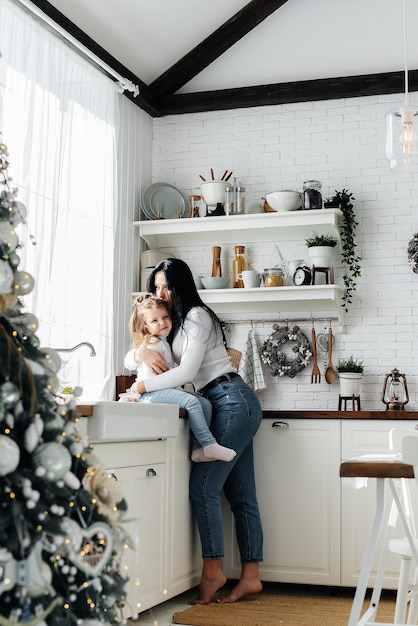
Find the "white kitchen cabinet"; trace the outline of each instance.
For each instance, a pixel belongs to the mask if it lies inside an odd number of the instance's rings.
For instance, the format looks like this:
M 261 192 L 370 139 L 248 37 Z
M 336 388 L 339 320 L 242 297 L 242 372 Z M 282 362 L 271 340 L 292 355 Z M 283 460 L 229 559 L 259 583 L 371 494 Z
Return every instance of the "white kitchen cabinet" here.
M 340 241 L 339 227 L 342 220 L 342 212 L 338 209 L 314 210 L 255 214 L 233 216 L 155 220 L 149 220 L 134 222 L 140 236 L 151 250 L 171 246 L 175 243 L 176 247 L 214 243 L 218 245 L 235 241 L 238 235 L 242 242 L 257 242 L 302 241 L 314 231 L 320 234 L 332 233 Z M 300 287 L 289 286 L 265 289 L 233 289 L 201 290 L 200 294 L 203 300 L 219 314 L 225 315 L 245 312 L 249 315 L 283 312 L 297 312 L 312 313 L 316 312 L 337 314 L 339 321 L 343 325 L 345 308 L 341 305 L 345 289 L 340 285 L 312 285 Z
M 127 550 L 124 559 L 126 574 L 129 578 L 126 617 L 161 603 L 166 599 L 166 579 L 167 523 L 167 439 L 157 441 L 135 442 L 99 443 L 94 446 L 95 453 L 107 469 L 112 472 L 121 483 L 128 506 L 127 518 L 134 521 L 128 528 L 137 547 L 135 551 Z
M 202 563 L 200 543 L 189 497 L 190 455 L 190 432 L 186 419 L 179 419 L 178 436 L 160 440 L 101 443 L 94 443 L 94 452 L 105 467 L 120 481 L 128 506 L 127 519 L 132 520 L 132 536 L 137 545 L 137 551 L 127 550 L 124 556 L 126 574 L 130 579 L 128 585 L 128 605 L 124 617 L 129 617 L 136 612 L 141 612 L 191 588 L 199 583 Z
M 168 526 L 168 545 L 167 564 L 168 574 L 167 589 L 168 597 L 173 597 L 191 588 L 199 583 L 202 565 L 200 541 L 189 495 L 189 482 L 191 466 L 190 453 L 190 430 L 186 419 L 180 419 L 178 436 L 169 440 L 168 445 L 168 518 L 171 522 Z
M 376 508 L 376 479 L 368 478 L 366 487 L 356 489 L 352 486 L 342 481 L 341 490 L 341 534 L 342 538 L 341 547 L 341 586 L 356 587 Z M 416 420 L 342 420 L 341 424 L 342 432 L 342 459 L 347 459 L 368 454 L 380 454 L 389 451 L 389 433 L 392 428 L 415 430 Z M 390 555 L 383 587 L 389 589 L 395 589 L 398 583 L 400 558 L 395 555 Z M 372 567 L 371 582 L 374 578 L 377 567 L 377 556 Z M 379 548 L 376 555 L 380 554 Z M 387 517 L 388 509 L 385 514 Z
M 338 585 L 340 576 L 340 512 L 339 503 L 340 427 L 339 420 L 315 419 L 310 420 L 290 419 L 283 421 L 264 418 L 254 440 L 254 449 L 256 484 L 264 535 L 264 560 L 260 567 L 260 578 L 265 581 L 307 584 Z M 228 575 L 237 578 L 241 570 L 238 548 L 234 538 L 226 551 L 225 566 Z M 227 535 L 229 544 L 233 535 L 233 523 L 231 514 L 227 515 Z

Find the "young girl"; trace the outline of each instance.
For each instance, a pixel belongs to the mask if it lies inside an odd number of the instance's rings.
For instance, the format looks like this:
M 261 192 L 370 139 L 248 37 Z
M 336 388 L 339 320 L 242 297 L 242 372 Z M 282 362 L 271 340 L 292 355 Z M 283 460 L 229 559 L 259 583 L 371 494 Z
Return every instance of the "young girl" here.
M 174 361 L 167 338 L 172 329 L 172 322 L 167 302 L 153 296 L 138 296 L 135 301 L 134 308 L 129 324 L 133 348 L 127 353 L 124 363 L 126 368 L 130 370 L 137 370 L 137 379 L 147 378 L 152 374 L 146 365 L 141 361 L 140 352 L 144 347 L 156 350 L 162 354 L 170 368 L 174 366 Z M 210 402 L 205 398 L 177 388 L 169 388 L 158 391 L 146 392 L 141 395 L 140 401 L 170 404 L 176 404 L 187 410 L 190 427 L 196 440 L 200 444 L 200 448 L 194 443 L 191 457 L 194 462 L 204 462 L 217 460 L 229 462 L 236 456 L 236 452 L 232 449 L 219 445 L 209 429 L 212 415 L 212 407 Z

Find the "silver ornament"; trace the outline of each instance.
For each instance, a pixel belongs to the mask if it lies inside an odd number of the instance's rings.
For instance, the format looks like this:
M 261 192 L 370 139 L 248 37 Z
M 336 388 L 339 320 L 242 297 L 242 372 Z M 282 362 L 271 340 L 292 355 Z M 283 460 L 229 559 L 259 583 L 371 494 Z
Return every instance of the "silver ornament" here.
M 14 277 L 15 293 L 20 296 L 29 294 L 33 290 L 34 286 L 34 279 L 31 274 L 25 271 L 17 271 Z
M 70 453 L 67 448 L 60 444 L 55 442 L 51 442 L 42 444 L 36 448 L 33 454 L 33 461 L 35 468 L 43 468 L 46 470 L 47 476 L 50 480 L 57 481 L 63 478 L 71 468 L 72 459 Z

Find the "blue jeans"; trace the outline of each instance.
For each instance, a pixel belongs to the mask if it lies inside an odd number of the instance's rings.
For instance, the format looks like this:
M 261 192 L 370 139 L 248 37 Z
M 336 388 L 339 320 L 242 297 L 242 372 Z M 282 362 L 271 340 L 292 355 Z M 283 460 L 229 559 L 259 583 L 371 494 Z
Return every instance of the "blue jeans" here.
M 192 440 L 192 449 L 194 449 L 216 443 L 216 440 L 209 428 L 211 423 L 212 413 L 212 406 L 209 400 L 199 395 L 179 389 L 172 388 L 148 392 L 141 395 L 140 401 L 154 403 L 176 404 L 180 407 L 186 409 L 188 413 L 188 420 L 190 428 L 194 436 Z
M 190 479 L 190 496 L 193 503 L 201 540 L 203 559 L 218 559 L 224 557 L 224 537 L 221 504 L 221 494 L 222 488 L 231 507 L 235 520 L 236 534 L 242 563 L 259 562 L 263 560 L 263 535 L 255 486 L 253 454 L 253 438 L 259 427 L 262 417 L 262 411 L 258 398 L 251 388 L 238 376 L 214 386 L 205 395 L 212 402 L 213 414 L 211 429 L 219 444 L 235 449 L 237 456 L 230 462 L 217 461 L 193 464 Z

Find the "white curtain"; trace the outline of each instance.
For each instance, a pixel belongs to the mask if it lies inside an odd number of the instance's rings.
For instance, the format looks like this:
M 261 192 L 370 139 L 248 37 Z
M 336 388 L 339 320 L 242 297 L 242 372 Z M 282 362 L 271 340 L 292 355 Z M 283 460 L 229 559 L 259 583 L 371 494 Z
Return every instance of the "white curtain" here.
M 27 223 L 19 234 L 24 245 L 20 251 L 21 261 L 19 268 L 30 272 L 35 278 L 35 290 L 23 299 L 25 309 L 34 313 L 39 321 L 38 335 L 42 347 L 70 348 L 83 341 L 92 343 L 98 356 L 92 358 L 86 346 L 70 353 L 60 353 L 64 365 L 58 378 L 70 386 L 83 386 L 83 400 L 111 399 L 113 394 L 114 368 L 112 360 L 114 247 L 117 214 L 116 153 L 118 118 L 118 95 L 114 83 L 21 9 L 8 0 L 0 0 L 0 130 L 9 149 L 13 185 L 19 189 L 17 198 L 28 208 Z

